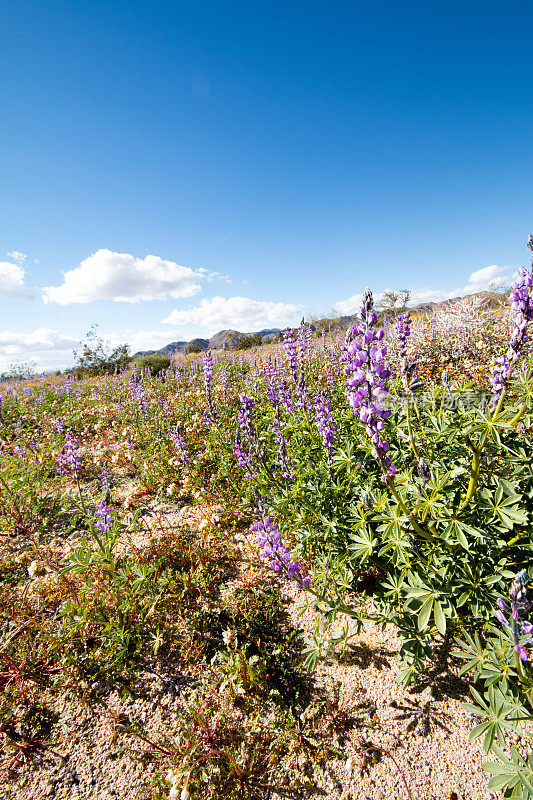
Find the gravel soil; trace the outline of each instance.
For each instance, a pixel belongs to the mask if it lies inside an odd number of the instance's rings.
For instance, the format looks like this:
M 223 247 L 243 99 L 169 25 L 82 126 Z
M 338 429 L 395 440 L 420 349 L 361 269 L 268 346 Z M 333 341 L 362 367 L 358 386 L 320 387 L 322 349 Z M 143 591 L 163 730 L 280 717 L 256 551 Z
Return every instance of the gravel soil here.
M 345 738 L 343 758 L 331 764 L 324 785 L 317 787 L 316 796 L 337 800 L 470 800 L 501 796 L 486 790 L 487 776 L 480 766 L 487 760 L 480 740 L 469 741 L 469 734 L 477 720 L 462 708 L 462 702 L 468 699 L 468 686 L 450 665 L 444 644 L 420 685 L 408 691 L 399 686 L 396 657 L 400 645 L 394 631 L 368 625 L 365 631 L 351 640 L 343 656 L 323 652 L 315 677 L 316 684 L 339 688 L 343 705 L 349 710 L 354 721 Z M 24 783 L 5 783 L 0 795 L 3 800 L 54 798 L 58 800 L 108 800 L 112 798 L 141 798 L 145 787 L 162 768 L 140 739 L 117 732 L 117 722 L 128 719 L 148 738 L 155 738 L 164 731 L 171 735 L 178 703 L 189 695 L 194 674 L 176 674 L 169 663 L 148 664 L 134 696 L 123 698 L 104 684 L 91 686 L 93 700 L 84 702 L 65 695 L 53 699 L 62 732 L 52 750 L 48 750 L 45 758 L 27 771 Z M 287 622 L 310 636 L 316 617 L 310 609 L 300 614 L 302 594 L 293 584 L 278 583 L 287 600 Z M 166 515 L 165 525 L 200 524 L 211 515 L 198 507 L 186 507 L 178 513 Z M 259 565 L 253 534 L 240 534 L 237 538 L 244 567 Z M 261 567 L 266 582 L 279 579 Z M 142 547 L 143 540 L 127 544 Z M 278 798 L 274 790 L 269 798 Z

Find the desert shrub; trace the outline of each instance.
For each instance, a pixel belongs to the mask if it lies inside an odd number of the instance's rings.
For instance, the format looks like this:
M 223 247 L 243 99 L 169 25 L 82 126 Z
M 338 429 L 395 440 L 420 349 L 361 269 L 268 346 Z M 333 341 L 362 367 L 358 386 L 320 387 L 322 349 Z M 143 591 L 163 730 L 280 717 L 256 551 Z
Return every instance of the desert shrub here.
M 437 308 L 431 314 L 416 312 L 412 315 L 411 332 L 408 349 L 417 359 L 419 374 L 427 380 L 439 381 L 444 371 L 451 378 L 462 378 L 482 384 L 487 382 L 491 360 L 503 351 L 510 335 L 507 310 L 503 305 L 494 309 L 481 297 L 467 297 Z M 398 340 L 394 333 L 394 325 L 389 325 L 387 332 L 388 357 L 389 363 L 397 372 L 400 367 Z
M 257 334 L 253 335 L 248 335 L 250 336 L 241 335 L 237 338 L 232 347 L 232 349 L 237 350 L 245 350 L 261 345 L 261 337 Z
M 112 348 L 110 343 L 103 340 L 97 333 L 97 325 L 93 325 L 87 334 L 86 339 L 82 346 L 81 351 L 73 351 L 76 366 L 71 370 L 78 378 L 86 376 L 95 376 L 101 374 L 115 373 L 124 369 L 128 366 L 131 358 L 128 344 L 123 344 Z
M 141 372 L 148 367 L 152 376 L 158 375 L 161 371 L 166 370 L 170 367 L 171 359 L 169 355 L 155 353 L 148 355 L 142 356 L 136 359 L 136 366 L 139 372 Z

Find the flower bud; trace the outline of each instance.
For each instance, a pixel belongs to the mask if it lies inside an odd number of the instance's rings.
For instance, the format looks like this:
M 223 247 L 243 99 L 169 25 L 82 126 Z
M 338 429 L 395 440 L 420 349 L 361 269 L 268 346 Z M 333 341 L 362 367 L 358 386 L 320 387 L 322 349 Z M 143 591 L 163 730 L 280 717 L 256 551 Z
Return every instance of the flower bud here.
M 418 474 L 424 484 L 428 482 L 431 477 L 431 473 L 428 465 L 424 458 L 420 458 L 418 465 Z

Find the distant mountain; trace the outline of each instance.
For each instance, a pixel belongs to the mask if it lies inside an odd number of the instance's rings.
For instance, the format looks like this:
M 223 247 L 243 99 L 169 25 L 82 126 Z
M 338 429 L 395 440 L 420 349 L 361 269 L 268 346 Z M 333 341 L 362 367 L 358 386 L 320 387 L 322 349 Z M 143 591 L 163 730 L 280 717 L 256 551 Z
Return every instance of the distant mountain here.
M 462 299 L 484 299 L 490 308 L 495 308 L 507 304 L 508 298 L 508 293 L 498 293 L 486 291 L 482 291 L 473 294 L 455 297 L 437 302 L 422 303 L 409 309 L 411 311 L 427 312 L 430 313 L 439 307 L 444 307 L 455 303 Z
M 149 350 L 136 352 L 133 357 L 156 354 L 165 354 L 195 352 L 208 350 L 233 349 L 242 338 L 259 337 L 262 344 L 272 341 L 281 333 L 281 329 L 273 328 L 249 333 L 245 333 L 232 329 L 221 330 L 208 339 L 197 338 L 188 342 L 184 341 L 172 342 L 158 350 Z M 314 321 L 312 328 L 319 330 L 344 330 L 358 321 L 358 317 L 354 314 Z M 479 298 L 485 300 L 492 309 L 507 304 L 507 294 L 483 291 L 465 296 L 467 298 Z M 422 303 L 408 308 L 411 312 L 432 313 L 437 308 L 451 305 L 464 298 L 454 297 L 442 301 Z
M 235 347 L 242 338 L 255 337 L 260 337 L 261 343 L 265 343 L 275 338 L 281 332 L 280 329 L 264 329 L 260 331 L 245 333 L 231 329 L 227 329 L 218 332 L 209 339 L 196 338 L 190 341 L 186 341 L 172 342 L 158 350 L 153 350 L 139 351 L 133 355 L 134 358 L 147 355 L 157 354 L 168 355 L 174 353 L 186 353 L 191 351 L 195 352 L 208 350 L 231 349 Z

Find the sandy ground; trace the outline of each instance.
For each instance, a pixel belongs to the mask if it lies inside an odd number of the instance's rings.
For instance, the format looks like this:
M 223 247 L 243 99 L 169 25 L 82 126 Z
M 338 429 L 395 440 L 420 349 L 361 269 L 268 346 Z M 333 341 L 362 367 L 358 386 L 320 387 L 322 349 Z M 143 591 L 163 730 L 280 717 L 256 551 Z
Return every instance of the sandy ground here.
M 392 629 L 383 630 L 370 626 L 365 632 L 352 640 L 342 658 L 324 652 L 314 679 L 319 683 L 339 686 L 345 707 L 354 709 L 355 726 L 348 732 L 343 759 L 331 765 L 330 776 L 317 795 L 336 800 L 470 800 L 499 796 L 486 790 L 487 776 L 480 766 L 486 760 L 480 740 L 469 741 L 469 733 L 477 722 L 460 704 L 468 698 L 468 685 L 444 659 L 434 662 L 421 685 L 407 692 L 397 683 L 398 669 L 395 655 L 400 645 Z M 104 684 L 92 686 L 99 699 L 89 705 L 65 696 L 56 700 L 65 735 L 45 760 L 30 770 L 24 786 L 5 785 L 0 795 L 3 800 L 54 798 L 58 800 L 102 800 L 141 797 L 143 787 L 159 767 L 142 753 L 142 743 L 114 734 L 115 721 L 122 715 L 140 726 L 147 735 L 164 727 L 171 731 L 179 699 L 189 691 L 190 676 L 166 672 L 164 663 L 142 673 L 141 690 L 134 699 L 123 699 Z M 290 623 L 309 634 L 314 624 L 313 611 L 298 614 L 302 596 L 294 585 L 279 584 L 286 597 Z M 166 525 L 198 524 L 210 514 L 196 507 L 188 507 L 166 517 Z M 253 534 L 239 536 L 244 565 L 259 564 Z M 264 570 L 265 582 L 278 578 Z M 130 544 L 142 547 L 142 538 Z

